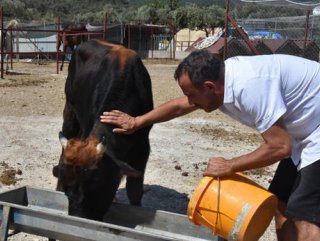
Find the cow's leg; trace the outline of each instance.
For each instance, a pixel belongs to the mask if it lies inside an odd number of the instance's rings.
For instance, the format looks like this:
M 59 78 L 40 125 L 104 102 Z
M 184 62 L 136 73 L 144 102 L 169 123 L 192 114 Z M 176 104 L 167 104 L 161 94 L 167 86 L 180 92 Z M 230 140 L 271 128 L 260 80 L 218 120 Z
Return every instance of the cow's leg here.
M 63 71 L 64 63 L 66 57 L 67 51 L 67 47 L 65 43 L 63 43 L 63 49 L 62 62 L 60 67 L 60 71 Z
M 128 199 L 129 199 L 131 205 L 141 206 L 141 201 L 143 194 L 143 177 L 139 178 L 131 177 L 127 177 L 126 187 Z
M 149 157 L 150 150 L 150 146 L 148 140 L 141 144 L 142 145 L 135 146 L 134 150 L 130 155 L 133 161 L 130 164 L 132 167 L 139 171 L 143 174 L 141 177 L 135 177 L 127 176 L 126 187 L 127 195 L 131 205 L 134 205 L 141 206 L 141 201 L 143 194 L 143 188 L 144 174 L 145 169 L 147 161 Z
M 66 52 L 64 51 L 63 50 L 62 61 L 60 68 L 60 71 L 63 71 L 64 62 L 65 60 L 65 56 Z

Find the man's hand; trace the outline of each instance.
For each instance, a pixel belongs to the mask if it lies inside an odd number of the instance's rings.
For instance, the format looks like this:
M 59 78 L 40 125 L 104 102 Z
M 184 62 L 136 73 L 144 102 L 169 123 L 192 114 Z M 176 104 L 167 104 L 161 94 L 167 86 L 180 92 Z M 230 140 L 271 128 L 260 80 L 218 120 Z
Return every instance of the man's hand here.
M 217 157 L 215 158 L 211 158 L 209 159 L 207 167 L 204 172 L 203 175 L 204 176 L 219 177 L 231 175 L 234 173 L 232 163 L 234 162 L 230 161 L 229 161 L 221 157 Z
M 103 112 L 103 115 L 100 116 L 100 121 L 103 123 L 113 124 L 119 128 L 114 128 L 113 131 L 114 133 L 123 134 L 131 134 L 137 130 L 136 122 L 136 118 L 117 110 L 113 110 L 110 112 Z

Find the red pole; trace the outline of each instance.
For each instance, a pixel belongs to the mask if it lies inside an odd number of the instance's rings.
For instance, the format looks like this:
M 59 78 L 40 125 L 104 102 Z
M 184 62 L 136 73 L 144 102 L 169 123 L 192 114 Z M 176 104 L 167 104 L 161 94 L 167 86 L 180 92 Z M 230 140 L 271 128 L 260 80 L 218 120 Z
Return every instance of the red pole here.
M 105 12 L 104 17 L 104 26 L 103 39 L 106 40 L 107 25 L 107 15 Z
M 224 35 L 224 46 L 223 59 L 224 61 L 227 57 L 227 41 L 228 27 L 228 23 L 229 17 L 228 19 L 229 11 L 229 2 L 230 1 L 226 0 L 226 9 L 225 20 Z
M 59 74 L 59 56 L 58 41 L 60 41 L 59 37 L 60 33 L 59 30 L 60 32 L 60 15 L 57 19 L 57 23 L 56 30 L 57 30 L 56 35 L 57 35 L 56 40 L 57 41 L 56 44 L 56 73 Z
M 172 32 L 173 46 L 173 60 L 177 59 L 176 58 L 175 54 L 176 52 L 176 37 L 175 30 L 176 32 L 175 25 L 175 24 L 172 20 Z
M 153 28 L 152 26 L 150 32 L 151 30 L 151 39 L 150 43 L 151 55 L 152 60 L 154 55 L 154 51 L 153 44 L 154 46 L 153 39 Z
M 254 54 L 259 55 L 259 52 L 258 51 L 255 47 L 250 41 L 244 32 L 238 25 L 236 21 L 229 15 L 228 14 L 228 18 L 229 20 L 236 29 L 246 43 L 250 49 Z
M 130 50 L 131 46 L 131 25 L 129 21 L 128 28 L 128 47 Z
M 306 15 L 305 30 L 304 36 L 303 49 L 303 58 L 305 55 L 305 51 L 308 38 L 309 22 L 310 10 L 307 10 Z

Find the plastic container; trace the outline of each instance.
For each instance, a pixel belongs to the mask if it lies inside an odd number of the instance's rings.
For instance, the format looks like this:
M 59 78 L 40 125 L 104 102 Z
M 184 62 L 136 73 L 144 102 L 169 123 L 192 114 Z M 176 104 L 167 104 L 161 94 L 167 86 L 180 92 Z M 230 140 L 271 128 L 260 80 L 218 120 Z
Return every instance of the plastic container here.
M 219 179 L 210 177 L 205 177 L 200 181 L 189 202 L 188 207 L 188 217 L 194 224 L 208 227 L 212 230 L 214 234 L 228 240 L 247 241 L 256 241 L 261 237 L 270 223 L 275 213 L 277 205 L 277 200 L 276 196 L 266 190 L 242 174 L 236 173 L 234 175 Z

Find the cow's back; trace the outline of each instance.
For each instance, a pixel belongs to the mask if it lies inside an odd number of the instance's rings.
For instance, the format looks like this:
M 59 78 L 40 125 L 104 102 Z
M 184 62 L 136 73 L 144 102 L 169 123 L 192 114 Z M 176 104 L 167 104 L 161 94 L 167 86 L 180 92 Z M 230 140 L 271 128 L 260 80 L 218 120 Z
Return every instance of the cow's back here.
M 141 115 L 153 109 L 152 89 L 150 77 L 140 58 L 135 52 L 120 45 L 111 44 L 100 40 L 91 40 L 81 44 L 75 51 L 69 66 L 69 72 L 66 84 L 65 90 L 67 101 L 72 103 L 79 121 L 85 130 L 90 130 L 103 111 L 109 111 L 116 108 L 133 116 Z

